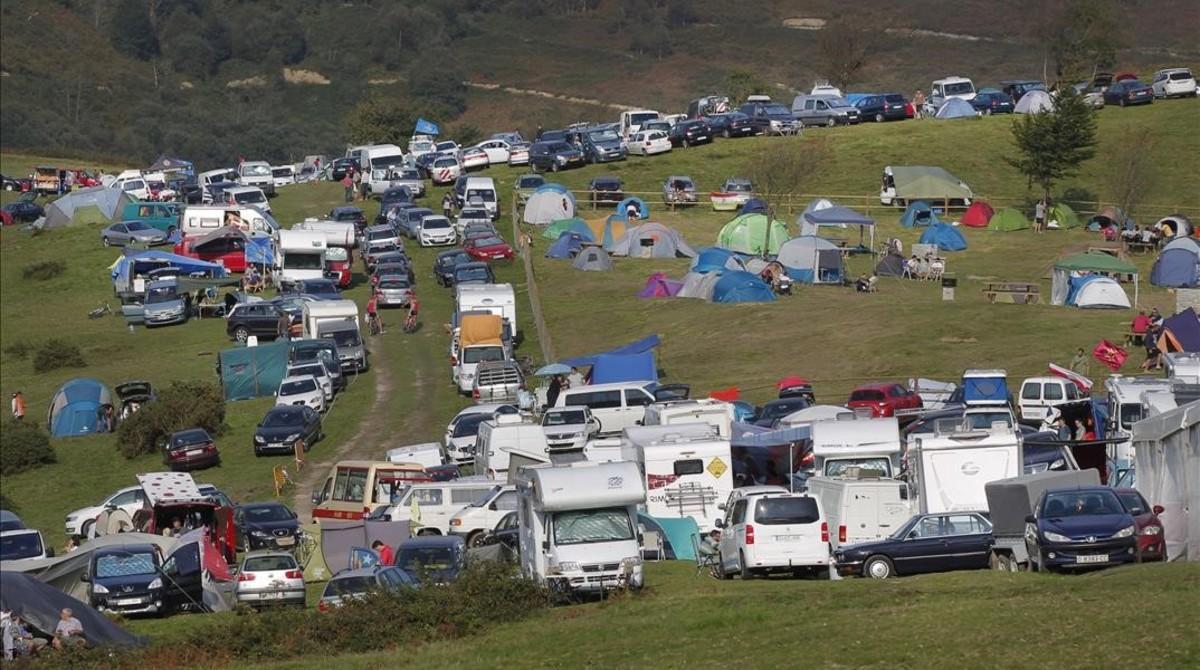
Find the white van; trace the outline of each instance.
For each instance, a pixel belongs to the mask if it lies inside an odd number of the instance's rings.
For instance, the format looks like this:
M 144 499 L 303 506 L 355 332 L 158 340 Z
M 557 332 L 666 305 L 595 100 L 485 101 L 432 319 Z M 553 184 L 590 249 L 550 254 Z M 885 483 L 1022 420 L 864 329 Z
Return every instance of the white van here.
M 256 186 L 241 186 L 224 190 L 224 196 L 228 205 L 243 207 L 254 206 L 268 213 L 272 211 L 266 195 L 262 189 Z
M 419 525 L 415 529 L 417 535 L 449 535 L 451 531 L 450 520 L 466 507 L 486 497 L 490 497 L 496 487 L 496 482 L 480 478 L 466 478 L 447 482 L 418 483 L 411 486 L 394 505 L 390 506 L 384 514 L 390 521 L 412 521 L 412 504 L 415 499 L 420 514 Z
M 782 492 L 748 494 L 737 499 L 717 524 L 722 531 L 718 545 L 719 555 L 717 571 L 722 578 L 728 579 L 739 573 L 746 580 L 754 575 L 775 572 L 791 572 L 794 576 L 806 571 L 828 579 L 831 559 L 829 528 L 819 499 L 813 495 Z
M 467 177 L 464 188 L 463 207 L 485 208 L 492 220 L 496 220 L 500 217 L 498 205 L 499 201 L 494 179 L 490 177 Z
M 284 286 L 302 280 L 323 278 L 325 269 L 325 254 L 327 246 L 325 234 L 320 232 L 281 230 L 278 234 L 275 282 L 277 286 Z
M 555 407 L 588 406 L 599 423 L 598 435 L 615 435 L 628 428 L 635 427 L 645 417 L 645 408 L 656 401 L 653 391 L 656 384 L 652 382 L 625 382 L 582 386 L 568 389 L 560 393 L 555 403 Z
M 708 424 L 715 428 L 720 436 L 727 439 L 731 437 L 732 425 L 734 421 L 734 409 L 731 403 L 709 398 L 659 402 L 646 406 L 642 422 L 643 426 L 670 425 L 699 422 Z
M 645 478 L 648 493 L 645 504 L 646 514 L 658 518 L 692 518 L 702 532 L 710 532 L 722 514 L 718 504 L 727 499 L 734 486 L 730 440 L 721 436 L 714 427 L 702 422 L 677 425 L 627 428 L 622 435 L 622 459 L 638 463 Z
M 643 124 L 654 121 L 658 121 L 662 119 L 662 115 L 657 111 L 653 110 L 631 110 L 622 112 L 620 116 L 620 133 L 622 137 L 627 138 L 638 132 Z
M 501 414 L 480 424 L 476 437 L 474 455 L 474 469 L 475 473 L 501 479 L 507 476 L 511 451 L 527 452 L 544 456 L 549 451 L 545 433 L 540 424 L 528 422 L 519 414 Z
M 349 323 L 357 326 L 359 321 L 357 304 L 353 300 L 344 299 L 340 300 L 322 300 L 303 303 L 303 333 L 305 337 L 314 339 L 322 337 L 327 325 L 334 324 Z
M 264 161 L 244 161 L 239 165 L 238 174 L 238 180 L 243 186 L 260 188 L 265 195 L 275 195 L 274 175 L 270 164 Z
M 947 98 L 960 98 L 967 101 L 973 100 L 977 93 L 972 81 L 968 78 L 956 76 L 952 76 L 932 81 L 930 91 L 925 108 L 925 113 L 931 116 L 935 114 Z
M 1021 422 L 1030 423 L 1039 423 L 1046 418 L 1049 407 L 1060 403 L 1082 399 L 1080 392 L 1075 384 L 1061 377 L 1052 376 L 1026 378 L 1022 383 L 1018 402 Z
M 807 491 L 820 499 L 830 530 L 830 544 L 835 549 L 840 546 L 882 539 L 888 537 L 904 524 L 915 512 L 906 483 L 897 480 L 884 478 L 814 477 L 807 480 Z
M 513 337 L 518 334 L 518 325 L 515 293 L 512 284 L 477 284 L 467 285 L 456 285 L 455 290 L 456 311 L 460 313 L 479 311 L 485 311 L 499 316 L 507 322 Z
M 491 531 L 500 519 L 508 513 L 518 509 L 518 497 L 515 486 L 495 483 L 489 491 L 451 516 L 448 524 L 449 534 L 463 537 L 469 547 L 479 546 L 487 531 Z
M 206 205 L 190 205 L 184 208 L 180 218 L 180 233 L 186 236 L 194 236 L 203 235 L 226 226 L 236 227 L 248 232 L 272 236 L 281 229 L 279 223 L 268 213 L 256 207 L 250 206 Z

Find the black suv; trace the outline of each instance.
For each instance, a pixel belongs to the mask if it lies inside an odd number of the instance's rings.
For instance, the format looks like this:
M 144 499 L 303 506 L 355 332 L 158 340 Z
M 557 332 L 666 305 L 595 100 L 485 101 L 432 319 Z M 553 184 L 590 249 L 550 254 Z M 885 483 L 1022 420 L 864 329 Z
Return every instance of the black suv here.
M 679 122 L 672 126 L 668 134 L 673 146 L 681 146 L 686 147 L 698 144 L 711 143 L 713 139 L 713 131 L 705 121 L 699 120 L 688 120 Z
M 287 335 L 289 324 L 289 319 L 285 312 L 277 305 L 267 302 L 237 304 L 227 319 L 227 334 L 239 342 L 245 342 L 249 336 L 253 335 L 260 338 L 275 339 Z
M 555 141 L 551 142 L 539 142 L 530 146 L 530 168 L 536 171 L 550 171 L 554 172 L 571 167 L 581 167 L 584 163 L 582 152 L 574 146 L 564 141 Z

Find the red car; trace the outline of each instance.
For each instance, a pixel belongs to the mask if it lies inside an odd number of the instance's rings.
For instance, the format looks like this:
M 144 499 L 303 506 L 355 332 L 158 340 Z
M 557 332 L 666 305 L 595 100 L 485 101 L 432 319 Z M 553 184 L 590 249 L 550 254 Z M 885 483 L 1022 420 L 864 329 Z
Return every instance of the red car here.
M 203 236 L 187 236 L 174 246 L 174 252 L 179 255 L 222 264 L 229 272 L 244 272 L 247 268 L 245 253 L 246 241 L 245 235 L 241 231 L 225 228 Z
M 190 470 L 201 469 L 218 465 L 220 461 L 219 452 L 212 437 L 203 428 L 194 428 L 171 434 L 164 448 L 164 464 L 172 470 Z
M 1128 488 L 1115 489 L 1120 500 L 1134 520 L 1136 526 L 1138 558 L 1139 562 L 1165 560 L 1165 543 L 1162 524 L 1158 517 L 1163 511 L 1163 507 L 1159 505 L 1150 506 L 1142 495 L 1137 490 Z
M 353 253 L 351 249 L 340 247 L 329 247 L 326 252 L 326 263 L 325 268 L 327 272 L 338 273 L 335 282 L 338 288 L 346 288 L 350 286 L 352 277 Z
M 870 408 L 872 417 L 891 417 L 896 415 L 898 411 L 923 408 L 923 404 L 919 395 L 900 384 L 892 383 L 877 383 L 857 387 L 851 394 L 846 406 L 851 409 L 864 408 Z
M 498 236 L 489 236 L 467 240 L 463 245 L 463 249 L 473 260 L 485 262 L 498 259 L 514 260 L 515 254 L 513 248 Z

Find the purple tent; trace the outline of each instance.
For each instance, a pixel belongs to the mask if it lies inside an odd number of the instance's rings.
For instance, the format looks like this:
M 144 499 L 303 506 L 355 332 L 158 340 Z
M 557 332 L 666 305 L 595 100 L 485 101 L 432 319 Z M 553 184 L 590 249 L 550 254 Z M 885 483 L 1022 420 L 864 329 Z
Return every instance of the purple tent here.
M 682 289 L 682 282 L 671 280 L 664 273 L 658 272 L 649 276 L 643 289 L 638 293 L 638 297 L 644 298 L 673 297 Z
M 1162 335 L 1159 341 L 1159 348 L 1166 352 L 1180 351 L 1185 352 L 1200 352 L 1200 318 L 1194 310 L 1190 307 L 1166 319 L 1162 322 Z

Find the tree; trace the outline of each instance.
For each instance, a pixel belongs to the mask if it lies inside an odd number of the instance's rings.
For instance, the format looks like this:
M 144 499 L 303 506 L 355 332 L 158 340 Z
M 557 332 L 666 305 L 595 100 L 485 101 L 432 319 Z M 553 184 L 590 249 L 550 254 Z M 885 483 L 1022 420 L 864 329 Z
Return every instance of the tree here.
M 349 130 L 348 140 L 353 144 L 386 143 L 401 145 L 411 136 L 416 118 L 412 112 L 398 103 L 386 100 L 381 95 L 373 95 L 361 101 L 348 115 L 346 124 Z
M 841 14 L 830 20 L 818 34 L 816 63 L 819 72 L 837 87 L 844 89 L 857 78 L 870 63 L 876 53 L 884 32 L 876 19 L 870 15 L 862 13 Z
M 117 51 L 127 56 L 141 60 L 148 60 L 159 54 L 159 44 L 155 29 L 151 21 L 146 3 L 142 0 L 120 0 L 116 6 L 110 26 L 110 42 Z
M 734 105 L 741 104 L 748 96 L 756 94 L 764 94 L 770 92 L 770 85 L 751 72 L 742 70 L 736 70 L 729 73 L 724 84 L 725 93 Z
M 1042 30 L 1038 31 L 1037 38 L 1043 42 L 1043 51 L 1054 61 L 1056 80 L 1071 83 L 1090 79 L 1097 70 L 1110 68 L 1115 65 L 1117 52 L 1124 44 L 1121 13 L 1114 0 L 1068 0 L 1058 5 L 1050 7 Z
M 1012 133 L 1018 155 L 1014 158 L 1006 157 L 1006 161 L 1027 177 L 1029 188 L 1036 184 L 1041 188 L 1043 196 L 1048 198 L 1055 183 L 1078 172 L 1080 165 L 1094 156 L 1096 140 L 1096 123 L 1094 111 L 1088 103 L 1070 87 L 1065 87 L 1058 93 L 1053 110 L 1045 113 L 1024 115 L 1013 122 Z
M 814 175 L 818 173 L 828 154 L 828 147 L 825 140 L 807 141 L 799 137 L 783 137 L 771 141 L 766 149 L 759 152 L 744 165 L 743 172 L 753 183 L 756 197 L 767 203 L 769 220 L 775 220 L 782 206 L 789 203 L 793 197 L 803 192 Z M 771 242 L 769 238 L 771 226 L 768 225 L 764 249 L 769 249 Z
M 1138 126 L 1121 131 L 1120 138 L 1109 153 L 1107 161 L 1113 168 L 1108 179 L 1108 185 L 1111 196 L 1119 205 L 1124 212 L 1128 213 L 1138 201 L 1142 200 L 1156 178 L 1158 163 L 1153 159 L 1155 136 L 1150 127 Z

